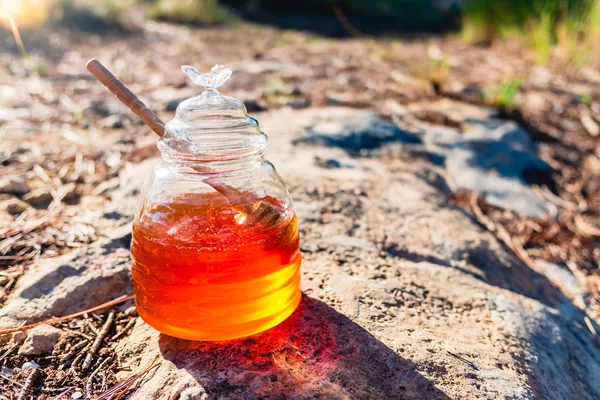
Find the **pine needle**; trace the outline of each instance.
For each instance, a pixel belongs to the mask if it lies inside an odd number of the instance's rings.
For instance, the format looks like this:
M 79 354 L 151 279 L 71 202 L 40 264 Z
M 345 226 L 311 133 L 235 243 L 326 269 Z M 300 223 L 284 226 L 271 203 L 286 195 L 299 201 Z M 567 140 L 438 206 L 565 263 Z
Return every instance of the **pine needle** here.
M 33 324 L 26 325 L 19 327 L 2 330 L 0 330 L 0 335 L 8 334 L 10 333 L 29 330 L 37 326 L 45 324 L 49 325 L 53 325 L 84 315 L 84 314 L 96 311 L 116 305 L 135 298 L 135 295 L 131 294 L 132 295 L 124 295 L 110 301 L 83 311 L 72 314 L 62 317 L 54 317 L 47 320 L 38 322 Z

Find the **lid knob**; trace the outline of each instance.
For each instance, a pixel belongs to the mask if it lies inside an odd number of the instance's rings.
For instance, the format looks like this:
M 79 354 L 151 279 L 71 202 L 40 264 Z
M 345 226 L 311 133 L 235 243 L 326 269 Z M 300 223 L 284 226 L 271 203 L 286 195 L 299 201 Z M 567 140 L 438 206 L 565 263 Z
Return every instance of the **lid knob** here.
M 181 68 L 196 85 L 202 86 L 208 89 L 216 89 L 224 84 L 228 80 L 232 73 L 232 70 L 226 68 L 222 65 L 216 64 L 209 73 L 204 74 L 200 74 L 193 66 L 182 66 Z

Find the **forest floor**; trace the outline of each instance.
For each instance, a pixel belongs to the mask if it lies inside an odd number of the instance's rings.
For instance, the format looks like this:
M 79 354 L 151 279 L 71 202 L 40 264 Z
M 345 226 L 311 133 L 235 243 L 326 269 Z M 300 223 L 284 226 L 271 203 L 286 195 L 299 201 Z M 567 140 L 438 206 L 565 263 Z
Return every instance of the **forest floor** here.
M 233 76 L 221 92 L 244 101 L 250 113 L 267 110 L 342 107 L 368 109 L 404 130 L 424 124 L 460 130 L 470 122 L 458 112 L 448 110 L 448 104 L 477 105 L 494 111 L 499 119 L 517 122 L 537 145 L 538 156 L 549 168 L 521 178 L 546 205 L 543 215 L 525 216 L 489 203 L 456 184 L 442 168 L 434 169 L 446 190 L 446 201 L 464 209 L 534 270 L 538 259 L 553 263 L 570 272 L 584 285 L 584 293 L 576 304 L 593 318 L 600 315 L 600 154 L 600 71 L 594 66 L 573 67 L 559 51 L 545 67 L 535 63 L 535 56 L 514 40 L 483 46 L 468 44 L 456 37 L 418 36 L 395 39 L 354 38 L 334 39 L 240 22 L 230 26 L 193 28 L 138 18 L 130 19 L 123 27 L 95 33 L 61 27 L 22 31 L 29 58 L 21 58 L 9 30 L 0 32 L 0 303 L 5 303 L 23 275 L 40 260 L 56 257 L 104 238 L 99 222 L 123 171 L 157 155 L 156 137 L 84 70 L 88 59 L 97 58 L 166 120 L 172 118 L 178 100 L 198 94 L 179 67 L 188 64 L 205 71 L 218 62 L 234 70 Z M 71 350 L 100 331 L 106 318 L 91 315 L 64 322 L 59 328 L 79 333 L 56 348 L 65 352 L 43 362 L 60 372 L 69 367 L 66 363 L 85 362 Z M 0 341 L 1 365 L 18 365 L 26 360 L 9 341 Z M 112 338 L 126 331 L 134 310 L 118 310 L 110 327 Z M 82 378 L 55 378 L 61 388 L 80 384 L 94 369 L 88 366 Z M 23 389 L 24 371 L 3 381 L 16 393 Z M 395 154 L 384 151 L 369 155 L 391 165 Z M 104 375 L 103 388 L 117 381 L 115 375 Z M 365 156 L 357 148 L 354 157 Z M 110 359 L 107 349 L 103 359 Z M 58 393 L 45 393 L 50 398 Z

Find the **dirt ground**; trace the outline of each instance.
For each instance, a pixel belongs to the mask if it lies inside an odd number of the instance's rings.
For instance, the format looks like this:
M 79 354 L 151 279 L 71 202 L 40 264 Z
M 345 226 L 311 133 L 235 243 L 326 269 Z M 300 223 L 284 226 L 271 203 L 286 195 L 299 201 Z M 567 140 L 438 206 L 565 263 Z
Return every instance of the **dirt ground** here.
M 329 39 L 307 33 L 286 31 L 240 22 L 224 27 L 191 28 L 134 17 L 118 30 L 96 33 L 57 27 L 22 32 L 30 58 L 22 59 L 9 31 L 0 30 L 0 207 L 0 302 L 4 303 L 22 275 L 40 260 L 55 257 L 104 238 L 99 224 L 114 187 L 119 185 L 119 174 L 156 155 L 156 137 L 85 71 L 87 59 L 98 58 L 166 120 L 172 118 L 178 99 L 199 94 L 179 68 L 188 63 L 203 71 L 219 62 L 235 71 L 222 92 L 245 101 L 250 113 L 265 110 L 341 107 L 367 108 L 400 125 L 415 121 L 460 129 L 463 121 L 430 105 L 445 99 L 497 107 L 502 117 L 519 123 L 539 146 L 541 158 L 552 168 L 541 176 L 532 177 L 537 193 L 557 211 L 546 218 L 528 218 L 490 205 L 463 191 L 446 191 L 445 202 L 461 207 L 534 269 L 536 259 L 556 263 L 573 272 L 586 286 L 582 307 L 592 317 L 600 313 L 600 249 L 597 244 L 600 236 L 600 71 L 593 65 L 574 67 L 558 50 L 547 67 L 535 64 L 535 56 L 516 42 L 508 41 L 481 48 L 454 37 L 357 38 Z M 59 355 L 49 356 L 44 366 L 60 371 L 53 378 L 59 388 L 82 383 L 94 369 L 78 376 L 63 373 L 76 355 L 72 349 L 102 329 L 110 313 L 77 318 L 58 326 L 79 333 L 59 346 Z M 108 338 L 127 333 L 134 310 L 117 308 Z M 3 365 L 19 365 L 26 360 L 4 342 L 0 355 Z M 501 100 L 507 83 L 520 81 L 514 107 Z M 103 375 L 92 394 L 117 382 L 113 372 Z M 17 394 L 27 374 L 23 371 L 6 382 Z M 384 165 L 395 168 L 393 155 L 376 155 Z M 33 391 L 41 398 L 51 398 L 59 393 L 43 393 Z M 108 349 L 99 359 L 112 360 Z

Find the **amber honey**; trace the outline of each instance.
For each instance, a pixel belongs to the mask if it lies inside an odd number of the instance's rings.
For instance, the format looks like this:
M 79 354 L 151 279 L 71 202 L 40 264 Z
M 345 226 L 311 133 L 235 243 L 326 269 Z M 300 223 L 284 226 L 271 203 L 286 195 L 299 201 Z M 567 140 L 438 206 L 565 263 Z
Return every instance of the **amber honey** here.
M 165 204 L 156 204 L 143 209 L 133 225 L 132 256 L 132 272 L 138 312 L 145 321 L 159 331 L 175 337 L 194 340 L 226 340 L 250 335 L 273 327 L 288 317 L 300 302 L 301 293 L 299 288 L 301 259 L 296 216 L 274 198 L 268 197 L 258 200 L 257 215 L 243 215 L 240 211 L 242 207 L 221 201 L 218 196 L 200 195 L 188 195 Z

